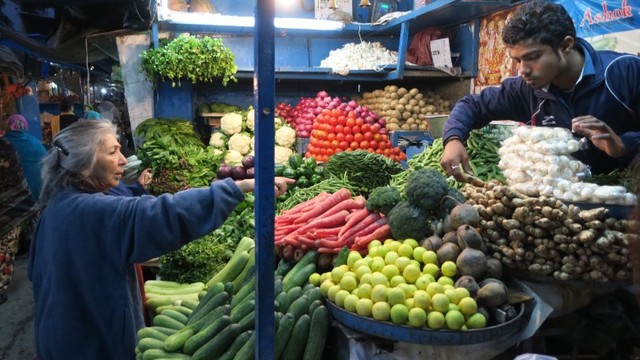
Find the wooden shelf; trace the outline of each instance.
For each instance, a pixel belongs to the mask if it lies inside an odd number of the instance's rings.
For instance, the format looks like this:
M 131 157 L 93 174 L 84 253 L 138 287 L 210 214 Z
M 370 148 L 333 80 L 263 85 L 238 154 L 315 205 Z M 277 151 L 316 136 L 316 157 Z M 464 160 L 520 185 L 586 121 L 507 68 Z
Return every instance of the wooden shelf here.
M 221 123 L 221 118 L 226 114 L 224 113 L 200 113 L 199 115 L 203 117 L 208 124 L 209 126 L 220 127 Z

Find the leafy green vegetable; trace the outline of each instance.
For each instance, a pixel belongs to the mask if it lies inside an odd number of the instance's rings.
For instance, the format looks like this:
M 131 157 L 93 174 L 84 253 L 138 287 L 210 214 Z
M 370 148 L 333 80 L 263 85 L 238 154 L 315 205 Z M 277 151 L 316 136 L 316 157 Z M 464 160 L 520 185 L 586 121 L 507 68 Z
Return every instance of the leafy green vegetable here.
M 347 151 L 338 153 L 330 157 L 326 166 L 326 171 L 336 176 L 345 176 L 352 186 L 358 188 L 357 193 L 367 196 L 374 188 L 388 185 L 391 180 L 392 175 L 402 172 L 402 166 L 398 163 L 382 155 L 373 153 L 363 150 Z
M 219 79 L 225 87 L 229 81 L 236 81 L 235 75 L 237 68 L 234 62 L 236 56 L 224 44 L 221 39 L 208 36 L 198 37 L 186 34 L 182 34 L 173 40 L 163 40 L 158 48 L 145 51 L 141 54 L 141 66 L 148 79 L 153 83 L 159 78 L 172 81 L 173 86 L 182 79 L 187 79 L 193 82 L 213 82 Z

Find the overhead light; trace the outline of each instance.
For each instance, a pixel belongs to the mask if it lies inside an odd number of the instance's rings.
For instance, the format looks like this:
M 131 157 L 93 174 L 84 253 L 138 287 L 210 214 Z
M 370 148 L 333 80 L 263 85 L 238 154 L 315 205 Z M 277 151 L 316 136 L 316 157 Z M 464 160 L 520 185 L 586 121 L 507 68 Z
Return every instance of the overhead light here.
M 246 16 L 234 16 L 206 13 L 194 13 L 173 11 L 164 8 L 162 12 L 159 9 L 158 17 L 160 21 L 176 24 L 215 26 L 242 27 L 253 27 L 255 22 L 254 17 Z M 311 19 L 307 18 L 274 18 L 274 27 L 282 29 L 321 30 L 329 31 L 334 30 L 340 30 L 344 27 L 344 23 L 339 21 Z

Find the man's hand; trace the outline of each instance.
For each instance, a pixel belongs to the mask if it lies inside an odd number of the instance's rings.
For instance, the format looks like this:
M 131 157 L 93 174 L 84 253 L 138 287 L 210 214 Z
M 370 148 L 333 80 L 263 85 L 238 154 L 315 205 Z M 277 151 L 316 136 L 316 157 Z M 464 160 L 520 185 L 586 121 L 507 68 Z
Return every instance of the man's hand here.
M 440 163 L 445 172 L 449 175 L 454 177 L 458 182 L 465 182 L 465 174 L 473 175 L 469 162 L 469 157 L 462 143 L 459 139 L 454 139 L 449 141 L 448 141 L 444 149 L 442 158 Z
M 625 147 L 620 137 L 604 122 L 590 115 L 582 116 L 572 119 L 572 131 L 589 139 L 596 147 L 614 158 L 619 157 L 625 154 Z

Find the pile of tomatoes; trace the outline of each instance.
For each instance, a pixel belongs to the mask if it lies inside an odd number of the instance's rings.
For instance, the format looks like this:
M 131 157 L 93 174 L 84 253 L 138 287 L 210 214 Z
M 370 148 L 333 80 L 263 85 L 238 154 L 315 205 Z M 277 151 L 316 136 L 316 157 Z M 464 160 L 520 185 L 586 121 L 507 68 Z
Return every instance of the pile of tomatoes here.
M 308 147 L 305 156 L 314 158 L 320 162 L 325 162 L 333 154 L 343 151 L 364 150 L 384 155 L 395 161 L 401 161 L 406 159 L 406 154 L 397 147 L 393 147 L 385 127 L 384 121 L 364 107 L 353 108 L 344 103 L 340 107 L 332 109 L 324 109 L 316 118 L 313 124 Z

